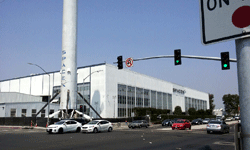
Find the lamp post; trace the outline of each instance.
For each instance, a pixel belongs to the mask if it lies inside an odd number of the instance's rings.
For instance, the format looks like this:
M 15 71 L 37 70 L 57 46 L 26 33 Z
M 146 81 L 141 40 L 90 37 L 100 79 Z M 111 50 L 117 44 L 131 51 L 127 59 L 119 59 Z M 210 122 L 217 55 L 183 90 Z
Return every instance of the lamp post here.
M 98 73 L 104 70 L 98 70 L 96 71 L 95 71 L 91 73 L 83 79 L 83 84 L 85 80 L 94 73 Z
M 102 71 L 104 70 L 98 70 L 96 71 L 95 71 L 91 73 L 83 79 L 83 84 L 84 86 L 84 81 L 89 77 L 91 77 L 92 74 L 101 72 Z M 89 102 L 90 104 L 90 99 Z M 91 71 L 90 70 L 90 72 L 91 72 Z M 91 80 L 92 79 L 90 79 L 90 80 Z M 83 92 L 83 94 L 84 94 L 84 93 Z
M 50 76 L 43 68 L 36 64 L 31 63 L 27 63 L 30 65 L 34 65 L 38 67 L 44 71 L 49 77 L 49 97 L 50 97 Z M 48 112 L 47 125 L 49 125 L 49 115 L 50 105 L 50 101 L 49 103 L 50 99 L 50 98 L 48 98 Z

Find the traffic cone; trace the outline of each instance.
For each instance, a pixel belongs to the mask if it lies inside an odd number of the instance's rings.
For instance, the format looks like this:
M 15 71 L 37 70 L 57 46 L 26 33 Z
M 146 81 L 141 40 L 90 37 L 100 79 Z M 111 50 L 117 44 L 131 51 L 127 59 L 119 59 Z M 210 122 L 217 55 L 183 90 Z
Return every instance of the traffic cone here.
M 35 127 L 37 127 L 37 122 L 36 125 Z
M 48 121 L 46 124 L 46 129 L 48 126 Z
M 31 121 L 31 128 L 32 126 L 32 119 Z

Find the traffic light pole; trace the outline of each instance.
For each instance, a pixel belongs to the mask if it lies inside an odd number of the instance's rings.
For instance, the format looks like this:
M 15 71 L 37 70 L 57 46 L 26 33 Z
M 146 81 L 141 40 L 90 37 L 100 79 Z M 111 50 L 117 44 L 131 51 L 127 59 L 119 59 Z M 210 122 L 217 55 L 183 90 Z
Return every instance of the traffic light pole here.
M 250 129 L 249 131 L 250 125 L 250 64 L 250 38 L 248 37 L 249 38 L 244 38 L 235 40 L 236 46 L 237 64 L 238 81 L 239 97 L 240 108 L 241 124 L 241 134 L 242 144 L 243 150 L 246 150 L 250 148 Z

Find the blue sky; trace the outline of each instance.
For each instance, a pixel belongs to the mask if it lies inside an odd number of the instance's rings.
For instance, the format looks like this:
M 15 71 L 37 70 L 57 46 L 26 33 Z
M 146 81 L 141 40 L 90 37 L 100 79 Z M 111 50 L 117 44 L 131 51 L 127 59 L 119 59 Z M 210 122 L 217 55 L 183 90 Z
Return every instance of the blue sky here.
M 230 58 L 236 58 L 235 41 L 233 40 L 204 46 L 201 42 L 201 36 L 199 6 L 199 0 L 109 0 L 78 0 L 78 7 L 77 67 L 106 62 L 110 64 L 117 61 L 117 56 L 122 55 L 124 59 L 130 57 L 135 59 L 139 58 L 162 55 L 173 55 L 175 49 L 181 49 L 183 55 L 190 55 L 216 57 L 220 57 L 221 52 L 230 51 Z M 63 0 L 0 0 L 0 80 L 26 76 L 32 73 L 42 73 L 42 71 L 37 67 L 26 64 L 29 62 L 38 64 L 48 72 L 60 70 L 61 64 L 62 32 L 62 22 Z M 238 94 L 237 69 L 236 63 L 230 63 L 230 70 L 221 70 L 221 61 L 199 60 L 182 58 L 182 65 L 175 67 L 173 58 L 163 58 L 159 59 L 140 61 L 135 61 L 131 70 L 174 83 L 192 88 L 201 91 L 214 94 L 216 108 L 223 108 L 222 98 L 224 94 Z

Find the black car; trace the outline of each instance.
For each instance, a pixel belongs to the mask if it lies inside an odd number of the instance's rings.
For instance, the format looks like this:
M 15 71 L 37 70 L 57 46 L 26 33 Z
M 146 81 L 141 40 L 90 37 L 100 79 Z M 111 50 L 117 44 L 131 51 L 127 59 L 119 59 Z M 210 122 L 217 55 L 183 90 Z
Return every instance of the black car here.
M 193 125 L 198 125 L 202 124 L 202 120 L 200 119 L 195 119 L 190 123 Z
M 167 119 L 162 122 L 162 126 L 172 126 L 172 120 L 171 119 Z

